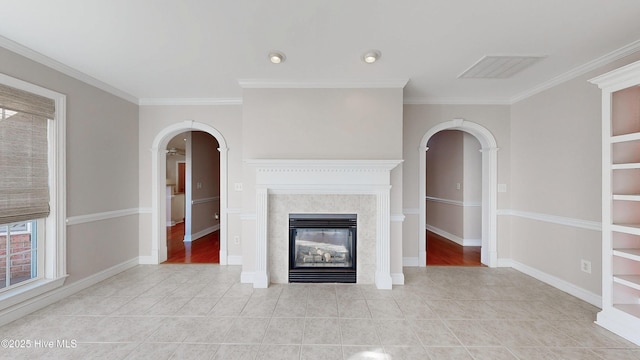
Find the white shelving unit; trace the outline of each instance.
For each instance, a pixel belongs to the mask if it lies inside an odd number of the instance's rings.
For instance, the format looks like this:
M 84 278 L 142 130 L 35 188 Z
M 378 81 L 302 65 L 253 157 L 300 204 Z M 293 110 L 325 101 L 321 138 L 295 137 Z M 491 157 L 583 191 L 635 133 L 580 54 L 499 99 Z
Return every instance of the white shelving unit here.
M 640 62 L 636 62 L 590 80 L 602 89 L 602 258 L 602 311 L 598 313 L 596 323 L 633 342 L 640 345 Z

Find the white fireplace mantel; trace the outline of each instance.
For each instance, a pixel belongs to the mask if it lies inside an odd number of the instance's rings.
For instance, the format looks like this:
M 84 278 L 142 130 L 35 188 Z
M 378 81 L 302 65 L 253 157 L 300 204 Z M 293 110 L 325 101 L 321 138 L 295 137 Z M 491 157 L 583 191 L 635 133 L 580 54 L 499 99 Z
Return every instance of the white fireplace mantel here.
M 403 160 L 321 160 L 257 159 L 244 162 L 256 169 L 256 266 L 254 276 L 254 288 L 265 288 L 269 286 L 268 251 L 268 204 L 269 194 L 376 194 L 376 262 L 375 283 L 378 289 L 392 289 L 392 280 L 390 270 L 390 207 L 391 171 Z

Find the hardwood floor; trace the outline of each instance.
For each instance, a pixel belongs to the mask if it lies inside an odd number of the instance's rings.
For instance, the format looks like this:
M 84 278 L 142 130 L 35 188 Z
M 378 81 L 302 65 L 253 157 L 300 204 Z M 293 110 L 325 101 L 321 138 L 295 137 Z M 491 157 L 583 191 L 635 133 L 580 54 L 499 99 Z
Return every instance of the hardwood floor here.
M 167 251 L 168 259 L 165 263 L 219 263 L 219 254 L 220 248 L 219 235 L 219 231 L 217 231 L 191 242 L 184 242 L 184 222 L 171 227 L 167 227 Z
M 434 265 L 441 266 L 445 265 L 466 266 L 483 266 L 480 261 L 481 246 L 468 246 L 464 247 L 458 244 L 427 230 L 427 247 L 426 262 L 429 267 Z

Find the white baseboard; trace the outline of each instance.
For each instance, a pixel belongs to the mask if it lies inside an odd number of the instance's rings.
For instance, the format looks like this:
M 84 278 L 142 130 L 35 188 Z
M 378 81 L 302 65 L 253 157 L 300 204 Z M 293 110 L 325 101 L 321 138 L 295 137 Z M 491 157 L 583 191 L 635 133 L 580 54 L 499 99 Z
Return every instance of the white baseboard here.
M 228 255 L 227 258 L 227 265 L 241 265 L 243 264 L 241 255 Z
M 191 242 L 199 239 L 203 237 L 216 231 L 220 230 L 220 225 L 218 224 L 211 227 L 205 229 L 196 233 L 190 234 L 185 234 L 183 242 Z
M 157 259 L 153 256 L 139 256 L 138 259 L 138 263 L 141 264 L 146 264 L 153 265 L 158 264 L 158 263 Z
M 241 280 L 240 278 L 241 283 L 253 283 L 254 281 L 254 277 L 255 273 L 253 272 L 241 272 Z
M 497 266 L 495 267 L 513 267 L 511 259 L 505 258 L 500 258 L 498 259 L 497 260 Z
M 521 272 L 537 279 L 574 296 L 599 308 L 602 308 L 602 297 L 589 291 L 579 287 L 573 284 L 561 279 L 511 259 L 510 262 L 513 268 Z
M 403 267 L 416 267 L 420 266 L 419 257 L 403 257 Z
M 135 258 L 104 270 L 73 283 L 64 286 L 43 294 L 34 298 L 21 302 L 0 312 L 0 326 L 16 320 L 74 294 L 91 286 L 131 268 L 139 264 L 139 259 Z
M 391 273 L 392 283 L 394 285 L 404 285 L 404 274 L 402 273 Z
M 427 224 L 426 229 L 449 240 L 454 242 L 462 246 L 482 246 L 482 239 L 465 239 L 455 235 L 433 226 Z

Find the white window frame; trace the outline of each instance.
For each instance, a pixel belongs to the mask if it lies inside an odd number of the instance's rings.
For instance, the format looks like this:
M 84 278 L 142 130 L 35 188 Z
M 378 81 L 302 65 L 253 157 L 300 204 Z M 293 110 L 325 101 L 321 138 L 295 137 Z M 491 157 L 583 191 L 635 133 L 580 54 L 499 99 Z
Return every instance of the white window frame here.
M 40 251 L 44 252 L 44 258 L 40 257 L 38 266 L 42 268 L 41 278 L 16 287 L 0 294 L 0 311 L 62 286 L 67 276 L 66 267 L 66 148 L 66 96 L 59 93 L 0 73 L 0 83 L 12 87 L 52 99 L 55 103 L 55 119 L 48 121 L 48 153 L 49 175 L 50 213 L 48 217 L 38 223 L 38 230 L 39 236 L 44 236 L 44 243 Z M 40 226 L 44 221 L 44 226 Z

